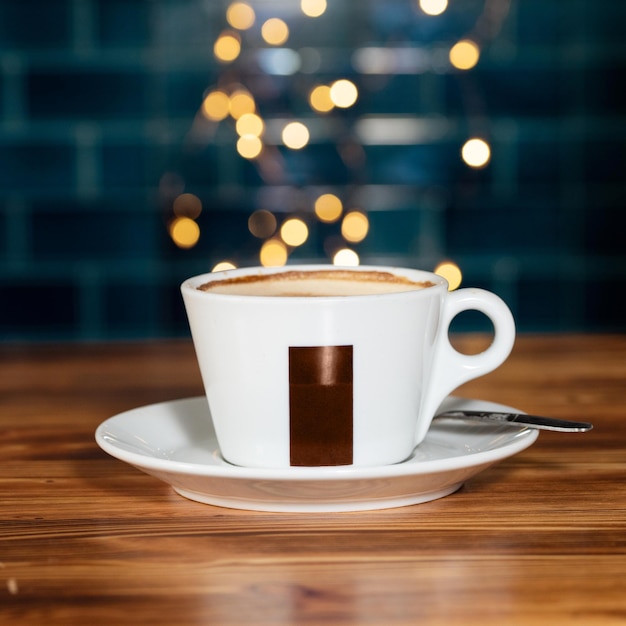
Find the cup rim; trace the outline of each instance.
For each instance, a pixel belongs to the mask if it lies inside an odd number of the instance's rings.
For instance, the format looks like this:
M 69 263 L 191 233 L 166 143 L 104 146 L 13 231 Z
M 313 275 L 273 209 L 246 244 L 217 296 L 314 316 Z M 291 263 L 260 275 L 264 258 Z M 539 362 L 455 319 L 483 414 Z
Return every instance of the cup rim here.
M 180 286 L 182 293 L 199 295 L 204 298 L 235 299 L 239 298 L 260 300 L 281 301 L 324 301 L 362 299 L 375 299 L 397 297 L 403 298 L 414 297 L 444 288 L 447 293 L 449 282 L 442 276 L 428 270 L 396 266 L 372 265 L 344 266 L 328 264 L 295 264 L 290 265 L 266 267 L 260 266 L 248 266 L 214 272 L 207 272 L 189 277 L 182 282 Z M 236 277 L 256 274 L 263 275 L 277 274 L 289 271 L 304 272 L 321 271 L 319 270 L 369 271 L 388 272 L 416 280 L 434 282 L 429 288 L 395 292 L 354 295 L 343 295 L 307 296 L 267 296 L 259 295 L 218 293 L 199 290 L 199 286 L 205 283 Z

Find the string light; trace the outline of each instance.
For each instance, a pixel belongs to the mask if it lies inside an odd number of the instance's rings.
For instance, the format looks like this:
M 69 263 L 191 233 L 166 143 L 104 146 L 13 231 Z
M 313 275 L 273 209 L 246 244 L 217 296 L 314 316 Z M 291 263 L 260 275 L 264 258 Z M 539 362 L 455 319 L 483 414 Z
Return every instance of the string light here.
M 200 228 L 194 220 L 187 217 L 176 217 L 170 224 L 169 230 L 172 240 L 179 248 L 186 249 L 194 247 L 200 239 Z
M 485 167 L 490 160 L 491 152 L 489 145 L 483 139 L 477 138 L 472 138 L 463 145 L 461 152 L 462 160 L 468 165 L 473 168 L 479 169 Z
M 229 101 L 229 112 L 232 118 L 236 119 L 248 113 L 254 113 L 256 109 L 255 101 L 251 94 L 246 89 L 237 89 L 232 92 Z
M 355 210 L 348 213 L 344 216 L 341 226 L 341 232 L 343 237 L 348 241 L 352 243 L 357 243 L 363 241 L 367 236 L 369 228 L 369 221 L 366 215 L 360 211 Z
M 326 113 L 332 110 L 335 106 L 331 97 L 331 90 L 329 86 L 325 85 L 319 85 L 312 89 L 309 95 L 309 101 L 311 108 L 318 112 Z
M 333 264 L 339 266 L 357 266 L 360 264 L 360 260 L 358 254 L 354 251 L 348 248 L 344 248 L 337 251 L 333 257 Z
M 239 56 L 241 49 L 241 42 L 237 33 L 233 32 L 224 32 L 219 36 L 214 45 L 213 51 L 215 56 L 219 61 L 226 62 L 232 62 Z
M 261 154 L 263 148 L 263 144 L 260 138 L 255 135 L 247 134 L 240 137 L 237 141 L 236 148 L 239 155 L 247 159 L 253 159 L 257 157 Z
M 480 50 L 477 44 L 470 40 L 461 40 L 452 47 L 449 54 L 449 58 L 452 65 L 456 68 L 462 70 L 469 70 L 476 66 L 480 57 Z
M 419 6 L 422 11 L 426 14 L 431 16 L 435 16 L 440 15 L 447 9 L 448 4 L 448 0 L 419 0 Z
M 227 270 L 236 269 L 237 266 L 233 263 L 229 261 L 222 261 L 218 263 L 212 268 L 211 272 L 218 272 Z
M 322 15 L 326 11 L 327 7 L 327 0 L 301 0 L 301 9 L 304 14 L 309 17 L 318 17 Z
M 434 273 L 443 277 L 448 281 L 448 290 L 452 291 L 458 288 L 462 281 L 462 273 L 459 267 L 455 263 L 448 261 L 440 263 L 435 269 Z
M 261 35 L 265 42 L 271 45 L 278 46 L 283 45 L 287 40 L 289 36 L 289 28 L 285 22 L 279 18 L 270 18 L 263 23 L 261 30 Z
M 226 14 L 226 19 L 231 26 L 239 30 L 246 30 L 252 27 L 256 18 L 254 10 L 250 5 L 244 2 L 233 2 L 228 8 Z
M 199 197 L 191 193 L 183 193 L 176 197 L 173 203 L 173 212 L 178 217 L 186 217 L 194 220 L 198 218 L 202 210 L 202 203 Z
M 275 266 L 282 266 L 286 264 L 288 256 L 287 246 L 282 241 L 275 239 L 270 239 L 262 245 L 259 257 L 262 266 L 266 267 Z
M 340 217 L 343 211 L 343 206 L 341 200 L 336 195 L 328 193 L 329 194 L 323 194 L 316 199 L 314 205 L 314 211 L 319 220 L 326 223 L 336 222 Z
M 248 219 L 248 228 L 251 234 L 258 238 L 263 239 L 271 237 L 274 233 L 276 231 L 277 223 L 275 216 L 269 211 L 261 209 L 254 212 Z
M 218 122 L 226 118 L 229 114 L 229 98 L 226 93 L 220 90 L 216 90 L 211 92 L 204 98 L 201 110 L 205 117 L 210 120 Z
M 264 122 L 259 115 L 252 113 L 245 113 L 239 117 L 236 122 L 236 131 L 240 136 L 251 135 L 259 137 L 263 134 L 264 128 Z
M 340 79 L 333 83 L 330 88 L 330 98 L 334 105 L 341 108 L 348 108 L 354 104 L 358 97 L 358 91 L 356 85 L 347 79 Z
M 301 149 L 308 144 L 310 136 L 308 128 L 302 122 L 291 122 L 285 126 L 282 132 L 282 141 L 286 147 L 296 150 Z
M 283 241 L 288 245 L 294 247 L 302 245 L 308 238 L 309 232 L 306 223 L 300 219 L 296 218 L 290 218 L 283 223 L 280 230 L 280 234 Z

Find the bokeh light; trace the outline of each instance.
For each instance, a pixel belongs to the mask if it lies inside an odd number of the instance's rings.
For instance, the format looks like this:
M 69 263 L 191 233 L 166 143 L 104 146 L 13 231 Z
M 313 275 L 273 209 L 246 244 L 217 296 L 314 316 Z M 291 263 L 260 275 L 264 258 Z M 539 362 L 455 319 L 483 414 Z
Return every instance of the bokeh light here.
M 169 232 L 173 241 L 179 248 L 186 249 L 194 247 L 198 242 L 200 235 L 200 229 L 196 222 L 192 219 L 187 217 L 177 217 L 170 223 Z
M 283 223 L 280 230 L 280 234 L 283 241 L 289 246 L 296 247 L 305 243 L 308 238 L 309 232 L 306 223 L 300 219 L 296 218 L 290 218 Z
M 289 36 L 289 29 L 286 23 L 279 18 L 270 18 L 263 23 L 261 30 L 262 37 L 267 44 L 277 46 L 285 43 Z
M 268 45 L 257 50 L 256 59 L 260 70 L 270 75 L 288 76 L 298 72 L 309 73 L 319 70 L 321 59 L 319 50 L 312 48 L 293 50 L 284 45 L 290 38 L 289 26 L 282 18 L 257 15 L 250 0 L 230 0 L 226 12 L 227 28 L 216 39 L 213 50 L 217 59 L 225 63 L 233 61 L 241 55 L 243 32 L 259 22 L 261 38 Z M 236 148 L 239 155 L 247 159 L 254 159 L 263 153 L 263 157 L 257 161 L 259 167 L 271 160 L 274 148 L 265 148 L 262 138 L 265 131 L 265 122 L 258 114 L 254 96 L 242 85 L 233 86 L 232 82 L 227 91 L 216 88 L 207 93 L 202 103 L 201 112 L 209 121 L 220 122 L 230 115 L 236 122 L 235 126 L 238 137 Z M 367 237 L 370 227 L 368 216 L 358 208 L 345 214 L 341 200 L 335 194 L 327 193 L 318 197 L 314 204 L 315 216 L 324 223 L 341 222 L 340 232 L 335 235 L 338 244 L 326 252 L 333 262 L 344 265 L 358 265 L 360 261 L 357 253 L 345 246 L 360 243 Z M 291 250 L 307 241 L 309 230 L 305 220 L 294 218 L 286 219 L 278 231 L 277 218 L 269 211 L 261 209 L 254 212 L 248 219 L 248 229 L 252 235 L 264 241 L 260 254 L 262 265 L 284 265 Z M 179 193 L 174 202 L 174 219 L 169 226 L 172 239 L 182 247 L 192 247 L 199 240 L 200 230 L 195 221 L 202 210 L 201 200 L 192 194 Z M 359 89 L 352 80 L 341 78 L 329 84 L 318 84 L 309 92 L 309 104 L 315 113 L 328 113 L 336 107 L 345 109 L 353 106 L 359 99 Z M 369 54 L 364 72 L 385 72 L 414 70 L 421 57 L 406 55 L 402 49 L 368 48 L 360 51 Z M 473 41 L 463 38 L 449 50 L 449 61 L 458 70 L 469 70 L 480 60 L 480 47 Z M 472 138 L 463 145 L 461 155 L 464 162 L 471 168 L 484 168 L 491 159 L 490 146 L 482 139 Z M 284 147 L 299 151 L 311 141 L 310 131 L 305 123 L 293 121 L 282 127 L 281 138 Z M 413 0 L 424 14 L 431 16 L 442 15 L 448 8 L 450 0 Z M 303 15 L 313 18 L 323 15 L 328 9 L 327 0 L 298 0 Z M 450 266 L 460 271 L 454 264 L 441 264 L 444 272 Z M 276 129 L 272 125 L 272 144 Z
M 463 70 L 468 70 L 476 66 L 480 57 L 480 51 L 477 44 L 470 40 L 461 40 L 454 45 L 451 49 L 449 55 L 450 62 L 455 68 Z
M 253 8 L 248 4 L 244 2 L 234 2 L 227 8 L 226 17 L 229 24 L 234 28 L 241 30 L 247 30 L 254 24 L 256 16 Z
M 462 281 L 462 273 L 459 267 L 454 262 L 446 261 L 441 263 L 435 268 L 434 273 L 443 277 L 448 281 L 448 290 L 452 291 L 458 288 Z
M 286 147 L 296 150 L 301 149 L 308 144 L 310 136 L 308 128 L 302 122 L 289 122 L 284 128 L 282 132 L 282 141 Z
M 347 248 L 343 248 L 338 250 L 333 257 L 333 264 L 339 266 L 357 266 L 361 263 L 358 254 L 354 251 Z
M 288 76 L 296 73 L 302 67 L 302 60 L 300 54 L 296 51 L 289 48 L 281 47 L 277 48 L 266 48 L 257 51 L 257 59 L 260 67 L 265 73 L 275 75 Z
M 327 7 L 327 0 L 301 0 L 301 9 L 304 14 L 309 17 L 318 17 L 322 15 L 326 11 Z
M 233 263 L 227 260 L 219 262 L 212 268 L 211 272 L 218 272 L 227 270 L 236 269 L 237 266 Z
M 241 50 L 241 42 L 237 33 L 233 32 L 223 32 L 215 42 L 213 50 L 215 56 L 219 61 L 226 62 L 234 61 L 239 55 Z
M 441 15 L 446 9 L 448 5 L 448 0 L 419 0 L 418 4 L 420 8 L 425 14 L 433 16 Z
M 240 137 L 237 141 L 236 148 L 239 155 L 247 159 L 253 159 L 257 157 L 261 154 L 263 148 L 263 144 L 260 138 L 255 135 L 248 134 Z
M 335 106 L 330 95 L 330 87 L 326 85 L 319 85 L 312 89 L 309 95 L 309 102 L 312 108 L 313 109 L 318 112 L 327 112 L 332 110 Z
M 254 113 L 245 113 L 238 118 L 236 124 L 236 131 L 240 136 L 251 135 L 259 137 L 263 134 L 264 128 L 264 123 L 260 116 Z
M 248 220 L 248 228 L 251 234 L 260 239 L 266 239 L 273 235 L 277 227 L 277 222 L 275 217 L 269 210 L 260 209 L 251 214 Z
M 199 197 L 191 193 L 183 193 L 176 197 L 173 203 L 173 212 L 178 217 L 186 217 L 192 219 L 196 219 L 200 214 L 202 210 L 202 203 Z
M 343 211 L 343 205 L 340 199 L 336 195 L 328 193 L 329 194 L 323 194 L 316 199 L 314 205 L 314 211 L 319 220 L 326 223 L 336 222 L 340 217 Z
M 340 79 L 333 83 L 330 88 L 330 97 L 335 106 L 342 108 L 347 108 L 353 105 L 356 101 L 358 97 L 358 89 L 354 83 L 346 79 Z
M 341 226 L 341 231 L 343 238 L 352 243 L 357 243 L 363 241 L 367 236 L 369 228 L 369 221 L 366 215 L 362 211 L 355 210 L 347 213 L 344 217 Z
M 397 51 L 387 48 L 370 46 L 356 49 L 353 54 L 352 61 L 354 66 L 360 73 L 367 74 L 390 74 L 396 72 L 398 66 Z
M 262 245 L 259 257 L 262 266 L 268 267 L 271 266 L 282 266 L 286 264 L 288 256 L 287 246 L 282 241 L 275 239 L 270 239 Z
M 491 155 L 491 151 L 489 145 L 485 140 L 478 138 L 472 138 L 464 144 L 461 151 L 461 155 L 464 162 L 471 167 L 478 169 L 485 167 L 489 162 Z
M 249 113 L 254 113 L 256 109 L 255 101 L 252 95 L 245 89 L 237 89 L 231 93 L 229 101 L 229 114 L 235 119 L 237 119 L 243 115 Z
M 227 94 L 220 90 L 214 90 L 205 97 L 202 104 L 202 112 L 205 117 L 213 121 L 220 121 L 226 118 L 229 114 L 229 98 Z

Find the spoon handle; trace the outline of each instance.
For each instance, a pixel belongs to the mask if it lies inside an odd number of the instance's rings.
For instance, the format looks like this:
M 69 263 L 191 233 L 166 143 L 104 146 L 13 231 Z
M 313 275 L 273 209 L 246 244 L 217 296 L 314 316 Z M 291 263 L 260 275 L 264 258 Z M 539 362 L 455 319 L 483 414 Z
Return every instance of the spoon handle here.
M 523 414 L 481 411 L 461 410 L 453 410 L 436 415 L 434 419 L 449 418 L 465 420 L 483 421 L 487 421 L 503 423 L 512 423 L 527 426 L 531 428 L 564 432 L 586 432 L 593 428 L 592 424 L 585 422 L 579 422 L 539 416 Z

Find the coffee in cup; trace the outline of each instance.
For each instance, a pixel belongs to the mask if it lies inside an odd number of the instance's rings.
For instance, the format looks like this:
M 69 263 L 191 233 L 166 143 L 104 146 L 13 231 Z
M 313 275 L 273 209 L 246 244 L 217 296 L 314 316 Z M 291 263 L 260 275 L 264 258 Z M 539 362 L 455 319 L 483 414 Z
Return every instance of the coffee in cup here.
M 325 270 L 288 270 L 276 273 L 262 273 L 232 277 L 211 281 L 199 286 L 198 289 L 213 293 L 248 296 L 297 297 L 359 296 L 402 292 L 426 288 L 435 284 L 429 281 L 416 282 L 404 276 L 396 275 L 391 272 L 374 270 L 357 271 L 349 269 Z

